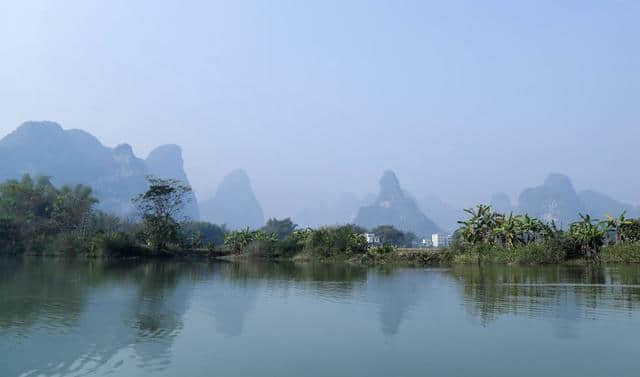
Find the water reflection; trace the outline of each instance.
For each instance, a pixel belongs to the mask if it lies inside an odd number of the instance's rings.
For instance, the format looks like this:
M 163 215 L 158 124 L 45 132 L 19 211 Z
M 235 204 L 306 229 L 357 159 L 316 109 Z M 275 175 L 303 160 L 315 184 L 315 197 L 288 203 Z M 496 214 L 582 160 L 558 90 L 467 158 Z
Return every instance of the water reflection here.
M 596 319 L 601 316 L 605 316 L 611 311 L 630 311 L 638 309 L 640 301 L 640 266 L 603 266 L 599 265 L 579 266 L 544 266 L 528 267 L 488 265 L 490 266 L 453 266 L 451 273 L 460 283 L 466 307 L 471 315 L 478 318 L 485 325 L 504 315 L 525 315 L 537 318 L 558 318 L 563 324 L 559 331 L 562 336 L 572 336 L 571 324 L 584 319 Z
M 79 375 L 120 371 L 124 374 L 154 373 L 176 375 L 171 368 L 178 360 L 191 360 L 199 348 L 215 349 L 221 354 L 235 344 L 240 352 L 226 356 L 236 361 L 253 356 L 242 353 L 254 345 L 285 344 L 288 337 L 309 345 L 323 339 L 325 348 L 318 352 L 336 352 L 334 358 L 341 358 L 341 345 L 326 337 L 332 327 L 366 337 L 374 348 L 376 336 L 404 340 L 416 333 L 424 344 L 427 334 L 421 323 L 437 323 L 454 328 L 471 319 L 486 327 L 506 325 L 501 318 L 542 319 L 545 326 L 552 326 L 556 338 L 571 340 L 581 338 L 586 320 L 609 320 L 613 315 L 637 313 L 640 303 L 640 266 L 554 266 L 532 267 L 488 266 L 455 266 L 449 269 L 367 268 L 337 264 L 243 263 L 117 262 L 16 258 L 0 260 L 0 355 L 0 376 Z M 202 361 L 233 366 L 228 359 L 211 360 L 212 355 L 204 352 Z M 281 329 L 283 339 L 274 340 L 270 328 Z M 187 326 L 199 337 L 197 341 L 184 335 Z M 343 339 L 352 346 L 359 339 Z M 307 338 L 294 336 L 296 331 L 303 332 Z M 291 355 L 299 350 L 284 348 Z M 298 310 L 309 318 L 297 317 Z
M 367 297 L 378 306 L 378 313 L 381 324 L 381 328 L 384 335 L 391 336 L 397 334 L 401 324 L 417 305 L 420 297 L 421 290 L 430 289 L 429 278 L 433 274 L 426 274 L 420 270 L 406 270 L 378 269 L 373 271 L 368 275 L 366 287 Z
M 257 263 L 221 263 L 214 266 L 215 278 L 208 282 L 201 290 L 201 295 L 204 299 L 203 310 L 210 313 L 215 319 L 217 331 L 226 336 L 232 337 L 241 335 L 246 317 L 254 308 L 259 297 L 270 297 L 285 298 L 294 295 L 310 297 L 322 301 L 333 302 L 341 300 L 347 300 L 352 294 L 354 287 L 362 285 L 366 280 L 367 272 L 365 268 L 346 265 L 305 263 L 306 264 L 282 263 Z
M 141 365 L 166 365 L 170 356 L 168 349 L 182 326 L 182 316 L 187 309 L 191 290 L 179 264 L 104 263 L 98 262 L 59 261 L 28 259 L 16 259 L 3 262 L 0 286 L 0 325 L 2 329 L 0 347 L 16 355 L 7 362 L 8 375 L 42 375 L 87 373 L 98 369 L 123 349 L 130 348 Z

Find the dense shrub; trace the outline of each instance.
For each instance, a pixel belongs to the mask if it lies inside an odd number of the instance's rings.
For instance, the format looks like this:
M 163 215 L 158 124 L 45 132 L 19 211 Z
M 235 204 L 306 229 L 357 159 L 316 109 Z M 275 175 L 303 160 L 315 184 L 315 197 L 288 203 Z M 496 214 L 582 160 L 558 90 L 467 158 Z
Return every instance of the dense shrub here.
M 181 228 L 183 245 L 188 248 L 211 248 L 222 245 L 224 242 L 225 235 L 227 231 L 224 225 L 220 226 L 220 225 L 199 221 L 188 221 L 181 223 Z
M 96 257 L 133 257 L 146 256 L 150 255 L 148 250 L 139 246 L 139 243 L 133 235 L 121 232 L 114 232 L 112 233 L 101 233 L 94 236 L 91 244 L 91 248 L 89 255 Z
M 540 243 L 534 243 L 525 245 L 516 249 L 516 259 L 518 264 L 549 264 L 560 263 L 566 259 L 566 251 L 560 246 L 550 242 L 544 242 Z
M 365 238 L 357 227 L 352 225 L 343 225 L 345 226 L 327 227 L 320 228 L 311 232 L 307 239 L 305 247 L 311 254 L 321 257 L 332 257 L 342 255 L 346 256 L 366 253 L 368 249 L 368 245 Z
M 629 243 L 624 243 L 609 245 L 603 248 L 601 255 L 601 261 L 605 263 L 640 263 L 640 242 L 631 242 Z
M 544 242 L 539 242 L 535 243 L 531 243 L 513 248 L 507 248 L 502 246 L 485 244 L 471 246 L 463 252 L 454 253 L 453 258 L 454 263 L 463 263 L 461 264 L 478 263 L 517 264 L 543 264 L 560 263 L 566 259 L 566 253 L 560 243 Z

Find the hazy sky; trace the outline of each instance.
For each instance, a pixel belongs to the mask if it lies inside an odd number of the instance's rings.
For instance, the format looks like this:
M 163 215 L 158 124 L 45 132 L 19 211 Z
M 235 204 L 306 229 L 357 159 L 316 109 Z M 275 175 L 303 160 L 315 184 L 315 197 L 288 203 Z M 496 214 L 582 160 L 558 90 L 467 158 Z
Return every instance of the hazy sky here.
M 417 197 L 432 193 L 457 206 L 488 199 L 492 192 L 505 191 L 515 198 L 522 188 L 540 183 L 549 172 L 556 171 L 571 175 L 577 188 L 593 188 L 640 205 L 640 1 L 589 0 L 563 1 L 254 1 L 23 1 L 0 2 L 0 133 L 4 135 L 26 120 L 55 120 L 67 128 L 85 128 L 110 147 L 127 141 L 142 158 L 158 144 L 175 143 L 182 145 L 187 172 L 200 197 L 210 196 L 222 177 L 234 168 L 246 168 L 267 216 L 292 214 L 320 197 L 351 191 L 360 195 L 377 190 L 377 182 L 384 169 L 395 169 L 403 186 Z

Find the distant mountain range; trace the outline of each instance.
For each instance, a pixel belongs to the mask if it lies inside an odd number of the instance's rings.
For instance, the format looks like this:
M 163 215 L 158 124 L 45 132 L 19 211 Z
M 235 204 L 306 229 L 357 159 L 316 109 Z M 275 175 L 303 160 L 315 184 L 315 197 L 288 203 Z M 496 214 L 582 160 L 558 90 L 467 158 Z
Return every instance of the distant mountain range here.
M 394 172 L 390 171 L 385 171 L 380 181 L 380 191 L 376 200 L 372 205 L 361 207 L 355 219 L 355 223 L 366 228 L 370 229 L 380 225 L 392 225 L 400 230 L 412 232 L 419 236 L 427 236 L 442 230 L 420 210 L 415 200 L 407 193 L 402 189 Z
M 165 178 L 179 179 L 189 184 L 184 170 L 180 147 L 173 145 L 160 146 L 152 152 L 146 160 L 136 157 L 128 144 L 122 144 L 114 148 L 105 147 L 95 136 L 81 130 L 64 130 L 58 123 L 43 121 L 41 122 L 26 122 L 0 141 L 0 181 L 17 178 L 25 174 L 51 176 L 53 184 L 86 184 L 92 187 L 96 196 L 100 199 L 99 208 L 123 216 L 130 216 L 133 212 L 131 201 L 133 197 L 146 190 L 147 184 L 145 179 L 146 175 L 156 175 Z M 191 193 L 190 202 L 185 211 L 185 215 L 193 219 L 200 218 L 196 196 Z
M 519 197 L 518 211 L 522 213 L 528 213 L 549 222 L 553 221 L 559 226 L 565 227 L 572 222 L 578 220 L 580 213 L 589 214 L 597 218 L 603 218 L 607 213 L 616 216 L 625 210 L 628 217 L 640 217 L 640 211 L 632 205 L 620 202 L 604 194 L 589 190 L 576 192 L 570 178 L 562 174 L 554 173 L 548 176 L 542 185 L 524 190 Z
M 137 158 L 128 144 L 122 144 L 112 148 L 104 146 L 96 137 L 82 130 L 64 130 L 58 123 L 44 121 L 24 123 L 0 141 L 0 181 L 20 177 L 24 174 L 51 176 L 55 185 L 80 183 L 90 185 L 100 200 L 99 208 L 126 217 L 133 213 L 131 198 L 147 189 L 146 175 L 177 179 L 189 184 L 183 165 L 181 148 L 176 145 L 162 145 L 152 151 L 146 159 Z M 411 231 L 419 235 L 427 235 L 443 230 L 451 232 L 457 228 L 457 221 L 465 217 L 462 208 L 454 208 L 433 195 L 422 197 L 419 206 L 414 198 L 402 189 L 395 174 L 387 170 L 380 181 L 380 193 L 375 197 L 360 199 L 354 194 L 343 194 L 333 201 L 318 199 L 296 215 L 301 225 L 315 226 L 351 222 L 370 228 L 380 225 L 393 225 L 400 229 Z M 602 219 L 606 214 L 617 215 L 626 210 L 628 217 L 640 217 L 640 208 L 616 200 L 602 193 L 590 190 L 576 191 L 569 177 L 554 172 L 541 185 L 523 190 L 516 204 L 512 204 L 508 196 L 502 193 L 494 194 L 489 202 L 496 211 L 526 213 L 565 226 L 578 219 L 578 213 L 587 213 Z M 244 227 L 258 228 L 264 224 L 265 219 L 261 206 L 254 193 L 248 175 L 242 170 L 234 170 L 221 182 L 214 197 L 199 204 L 193 193 L 184 214 L 192 219 L 202 219 L 226 225 L 232 230 Z
M 626 217 L 640 217 L 640 208 L 616 200 L 605 194 L 591 190 L 576 191 L 569 177 L 556 173 L 551 173 L 541 185 L 524 189 L 519 197 L 518 203 L 513 204 L 508 196 L 504 193 L 493 194 L 489 203 L 495 211 L 502 213 L 527 213 L 548 222 L 554 221 L 557 226 L 567 227 L 571 222 L 578 220 L 580 213 L 589 214 L 595 218 L 602 219 L 608 214 L 616 216 L 626 211 Z M 452 232 L 458 228 L 457 221 L 468 217 L 461 209 L 453 208 L 432 195 L 422 200 L 421 205 L 423 212 L 448 232 Z

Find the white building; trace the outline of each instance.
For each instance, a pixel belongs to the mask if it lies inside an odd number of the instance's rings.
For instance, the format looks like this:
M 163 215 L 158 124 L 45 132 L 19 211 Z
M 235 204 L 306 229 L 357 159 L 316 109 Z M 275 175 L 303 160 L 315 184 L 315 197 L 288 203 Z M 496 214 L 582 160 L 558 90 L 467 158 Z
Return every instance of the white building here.
M 427 238 L 423 238 L 420 243 L 420 247 L 425 248 L 430 248 L 433 246 L 432 239 Z
M 380 238 L 373 233 L 365 233 L 364 236 L 365 237 L 368 244 L 371 245 L 375 245 L 380 244 Z
M 437 234 L 432 234 L 432 246 L 435 248 L 440 248 L 449 246 L 449 245 L 451 238 L 449 235 L 442 234 L 440 233 L 435 233 Z

